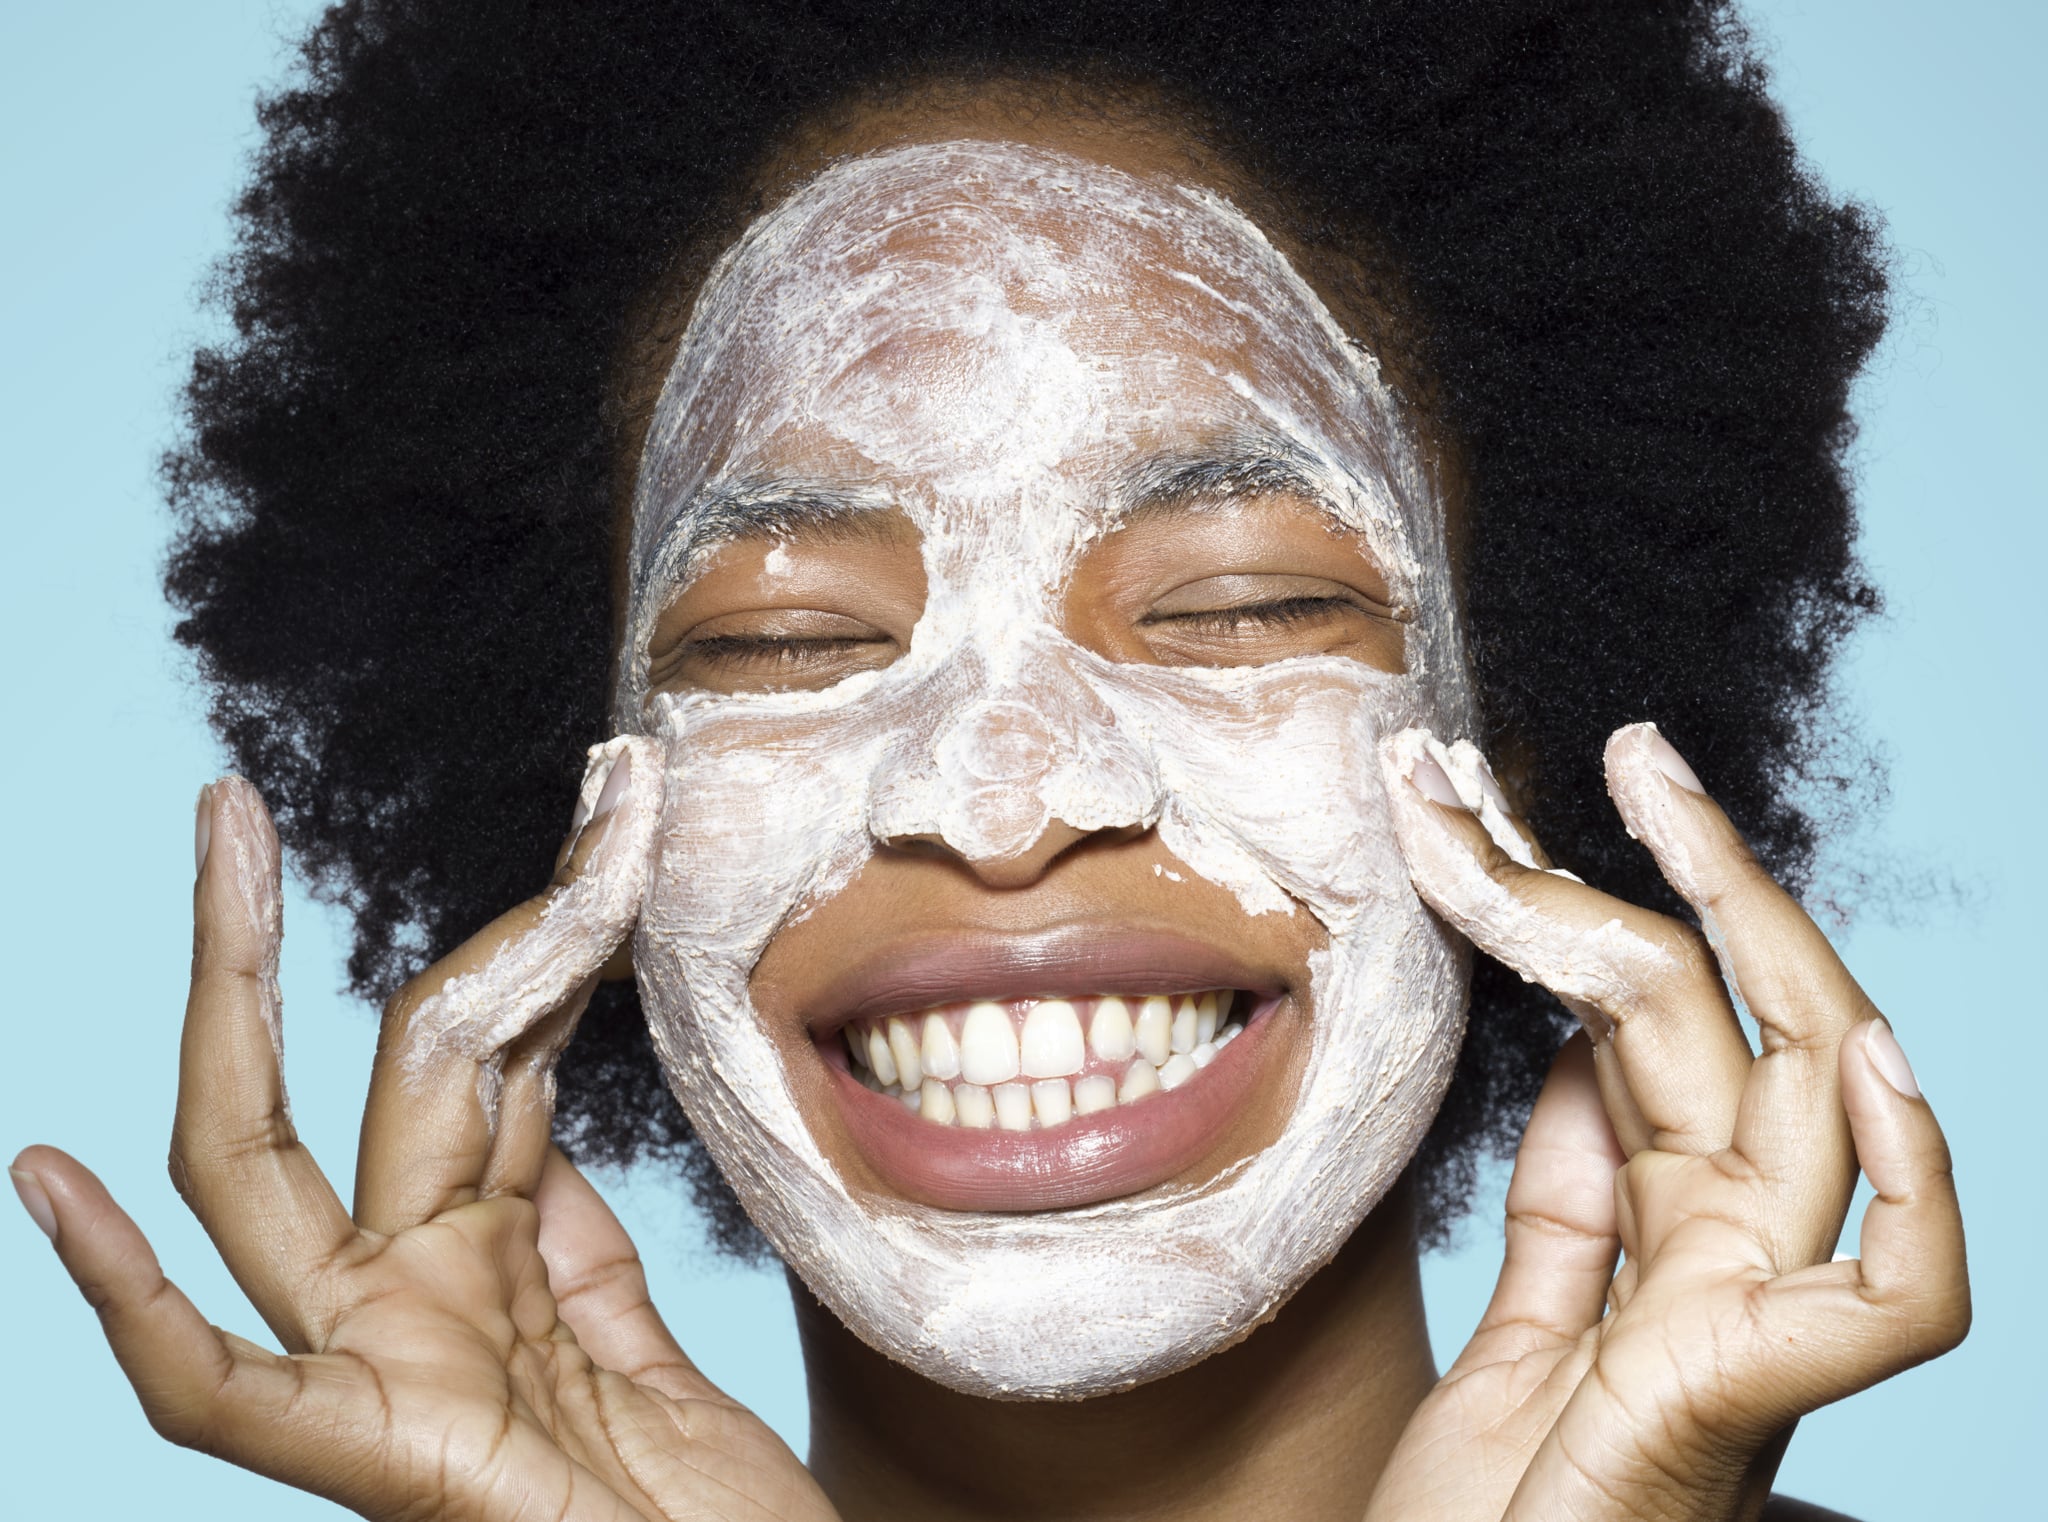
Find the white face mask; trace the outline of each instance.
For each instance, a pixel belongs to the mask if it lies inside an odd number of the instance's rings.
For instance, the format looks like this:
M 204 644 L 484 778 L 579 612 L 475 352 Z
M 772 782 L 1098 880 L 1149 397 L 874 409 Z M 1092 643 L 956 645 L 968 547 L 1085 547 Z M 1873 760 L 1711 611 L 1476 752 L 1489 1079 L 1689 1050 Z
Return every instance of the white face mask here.
M 661 845 L 634 949 L 643 998 L 672 1087 L 753 1219 L 816 1295 L 868 1344 L 940 1383 L 976 1395 L 1074 1398 L 1172 1373 L 1247 1334 L 1334 1253 L 1409 1161 L 1447 1085 L 1463 1018 L 1466 960 L 1415 897 L 1391 831 L 1375 743 L 1404 724 L 1467 732 L 1469 701 L 1450 597 L 1442 508 L 1376 368 L 1260 231 L 1220 197 L 1014 143 L 958 142 L 885 151 L 828 169 L 750 227 L 708 278 L 657 407 L 637 488 L 622 721 L 657 738 L 667 756 Z M 749 977 L 776 932 L 843 888 L 886 839 L 924 834 L 972 858 L 1022 850 L 1055 818 L 1083 831 L 1138 825 L 1257 916 L 1305 907 L 1329 934 L 1311 958 L 1312 1040 L 1292 1109 L 1276 1142 L 1197 1187 L 1169 1185 L 1084 1208 L 1021 1215 L 949 1211 L 850 1190 L 820 1149 L 749 1001 Z M 1079 647 L 1056 628 L 1059 595 L 1080 553 L 1107 532 L 1148 460 L 1219 452 L 1282 466 L 1368 543 L 1414 618 L 1402 675 L 1328 655 L 1231 670 L 1116 664 Z M 928 602 L 902 659 L 817 692 L 647 694 L 647 640 L 655 619 L 717 536 L 824 465 L 875 506 L 900 509 L 921 533 Z

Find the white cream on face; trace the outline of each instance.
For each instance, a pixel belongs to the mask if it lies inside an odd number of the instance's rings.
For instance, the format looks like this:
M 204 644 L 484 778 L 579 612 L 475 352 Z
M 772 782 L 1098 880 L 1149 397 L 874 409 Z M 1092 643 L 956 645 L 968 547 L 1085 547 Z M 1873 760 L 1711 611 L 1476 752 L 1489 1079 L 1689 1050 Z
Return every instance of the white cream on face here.
M 1170 1373 L 1245 1335 L 1331 1256 L 1407 1163 L 1447 1084 L 1464 1011 L 1465 956 L 1414 895 L 1392 832 L 1376 742 L 1412 722 L 1463 733 L 1470 707 L 1449 592 L 1441 506 L 1376 368 L 1260 231 L 1219 196 L 1016 144 L 960 142 L 883 151 L 826 170 L 753 225 L 707 279 L 650 427 L 636 501 L 621 724 L 653 733 L 667 758 L 659 851 L 637 935 L 636 964 L 656 1043 L 679 1099 L 752 1216 L 813 1291 L 869 1344 L 939 1382 L 976 1395 L 1074 1397 Z M 1174 855 L 1259 915 L 1306 908 L 1329 932 L 1312 961 L 1311 1049 L 1291 1116 L 1277 1142 L 1213 1180 L 1056 1213 L 949 1212 L 851 1192 L 816 1144 L 749 1001 L 748 977 L 777 930 L 841 888 L 886 839 L 934 835 L 970 858 L 1027 847 L 1053 818 L 1082 829 L 1151 825 Z M 1369 544 L 1414 616 L 1403 675 L 1328 656 L 1239 669 L 1177 669 L 1107 662 L 1059 632 L 1057 603 L 1078 556 L 1109 529 L 1147 465 L 1221 453 L 1279 459 Z M 708 539 L 822 480 L 859 504 L 900 509 L 921 533 L 928 602 L 904 657 L 818 693 L 646 693 L 647 635 Z

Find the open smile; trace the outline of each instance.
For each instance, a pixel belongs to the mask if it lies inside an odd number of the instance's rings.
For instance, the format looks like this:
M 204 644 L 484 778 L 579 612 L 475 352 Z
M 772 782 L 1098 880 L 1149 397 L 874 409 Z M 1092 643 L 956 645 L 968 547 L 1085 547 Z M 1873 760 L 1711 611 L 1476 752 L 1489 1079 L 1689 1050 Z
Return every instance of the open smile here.
M 833 1078 L 832 1094 L 856 1148 L 879 1176 L 905 1197 L 946 1208 L 1009 1211 L 1069 1208 L 1127 1195 L 1167 1182 L 1200 1162 L 1231 1127 L 1267 1064 L 1273 1013 L 1287 1001 L 1284 985 L 1203 945 L 1161 934 L 1115 934 L 1092 926 L 1083 944 L 1069 934 L 939 941 L 891 949 L 838 986 L 840 1009 L 808 1022 L 812 1041 Z

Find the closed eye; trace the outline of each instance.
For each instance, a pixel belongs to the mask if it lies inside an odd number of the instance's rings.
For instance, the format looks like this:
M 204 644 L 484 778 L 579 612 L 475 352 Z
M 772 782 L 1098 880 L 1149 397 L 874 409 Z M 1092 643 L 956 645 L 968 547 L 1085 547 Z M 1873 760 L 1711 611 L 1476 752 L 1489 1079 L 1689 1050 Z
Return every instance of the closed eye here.
M 688 640 L 679 648 L 683 659 L 733 667 L 787 666 L 842 653 L 851 648 L 894 643 L 886 635 L 866 637 L 784 637 L 760 635 L 721 635 Z
M 1397 622 L 1407 621 L 1404 613 L 1367 603 L 1363 599 L 1343 596 L 1297 596 L 1217 608 L 1149 613 L 1139 621 L 1145 625 L 1174 625 L 1184 630 L 1229 634 L 1248 624 L 1274 629 L 1295 626 L 1338 615 L 1359 612 Z
M 726 692 L 799 688 L 819 690 L 857 672 L 886 665 L 900 653 L 898 641 L 889 634 L 852 618 L 809 610 L 781 611 L 707 620 L 711 627 L 685 636 L 665 650 L 651 651 L 650 684 L 656 687 L 680 687 Z M 727 624 L 727 633 L 717 630 L 718 623 Z

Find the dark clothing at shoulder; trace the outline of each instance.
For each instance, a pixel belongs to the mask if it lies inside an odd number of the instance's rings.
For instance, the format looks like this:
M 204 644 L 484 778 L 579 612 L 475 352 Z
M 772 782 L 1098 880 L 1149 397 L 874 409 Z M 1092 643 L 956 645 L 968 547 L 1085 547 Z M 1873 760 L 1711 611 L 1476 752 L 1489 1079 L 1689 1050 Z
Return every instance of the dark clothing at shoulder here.
M 1763 1512 L 1760 1522 L 1855 1522 L 1844 1514 L 1785 1496 L 1772 1494 Z

